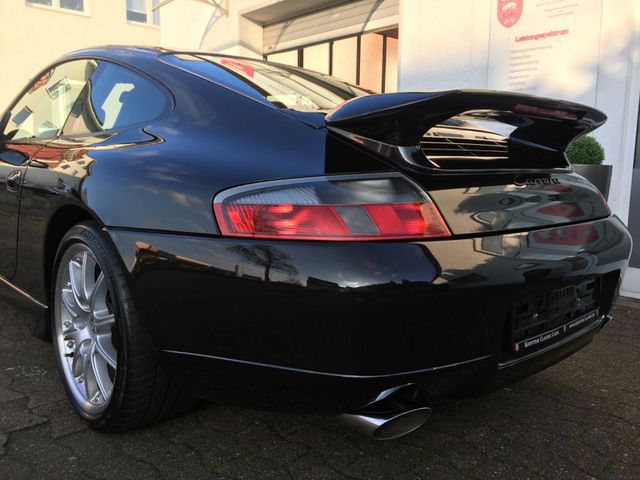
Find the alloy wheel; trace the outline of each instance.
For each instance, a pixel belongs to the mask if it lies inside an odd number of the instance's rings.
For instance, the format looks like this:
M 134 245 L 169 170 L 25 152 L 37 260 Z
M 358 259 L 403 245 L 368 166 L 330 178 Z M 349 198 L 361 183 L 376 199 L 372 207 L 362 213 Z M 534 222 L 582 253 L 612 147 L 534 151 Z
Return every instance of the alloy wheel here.
M 55 296 L 54 340 L 57 344 L 57 351 L 61 368 L 67 387 L 80 411 L 87 416 L 92 417 L 101 413 L 107 406 L 112 396 L 117 366 L 117 351 L 115 339 L 115 317 L 113 312 L 112 297 L 106 275 L 89 247 L 81 243 L 75 243 L 68 248 L 61 259 L 56 277 Z

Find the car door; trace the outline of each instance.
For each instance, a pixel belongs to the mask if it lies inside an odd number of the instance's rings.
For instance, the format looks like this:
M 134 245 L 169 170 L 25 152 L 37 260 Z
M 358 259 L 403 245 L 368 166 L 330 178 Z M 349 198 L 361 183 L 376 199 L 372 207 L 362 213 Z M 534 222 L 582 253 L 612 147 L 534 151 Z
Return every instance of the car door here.
M 27 89 L 3 116 L 3 120 L 0 125 L 0 275 L 9 279 L 15 274 L 18 240 L 18 222 L 22 183 L 30 161 L 39 150 L 57 136 L 65 122 L 76 100 L 85 86 L 95 67 L 95 62 L 88 60 L 75 60 L 52 67 L 40 75 Z

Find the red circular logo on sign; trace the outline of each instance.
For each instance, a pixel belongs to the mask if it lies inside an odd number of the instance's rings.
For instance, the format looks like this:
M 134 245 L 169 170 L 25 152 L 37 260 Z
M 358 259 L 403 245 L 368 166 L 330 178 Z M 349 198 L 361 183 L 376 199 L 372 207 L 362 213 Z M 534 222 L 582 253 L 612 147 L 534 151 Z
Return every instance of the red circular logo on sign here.
M 515 24 L 520 18 L 522 14 L 524 0 L 498 0 L 497 7 L 497 14 L 499 22 L 505 27 L 509 28 Z

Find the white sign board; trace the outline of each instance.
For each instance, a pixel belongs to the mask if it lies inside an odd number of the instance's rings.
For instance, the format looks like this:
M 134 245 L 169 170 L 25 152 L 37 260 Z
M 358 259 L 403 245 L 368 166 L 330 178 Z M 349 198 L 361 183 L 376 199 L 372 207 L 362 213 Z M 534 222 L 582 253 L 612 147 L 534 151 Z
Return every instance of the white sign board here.
M 488 89 L 507 90 L 559 98 L 594 105 L 597 77 L 602 9 L 602 0 L 493 0 L 491 22 L 488 74 Z

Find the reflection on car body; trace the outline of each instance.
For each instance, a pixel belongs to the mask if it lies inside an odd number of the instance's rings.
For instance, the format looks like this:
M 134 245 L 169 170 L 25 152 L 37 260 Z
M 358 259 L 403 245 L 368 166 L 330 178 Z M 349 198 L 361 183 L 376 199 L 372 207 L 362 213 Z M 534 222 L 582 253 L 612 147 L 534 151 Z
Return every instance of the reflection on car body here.
M 24 316 L 36 336 L 52 339 L 61 379 L 74 409 L 98 431 L 127 431 L 188 409 L 199 398 L 277 408 L 310 409 L 338 414 L 347 423 L 378 438 L 395 438 L 425 423 L 437 402 L 489 391 L 546 368 L 587 345 L 608 320 L 631 250 L 631 237 L 595 187 L 572 171 L 563 153 L 571 141 L 604 123 L 605 114 L 585 105 L 507 92 L 456 91 L 375 94 L 318 73 L 254 59 L 136 47 L 102 47 L 70 53 L 35 77 L 3 116 L 0 128 L 0 274 L 3 298 L 19 303 L 30 314 Z

